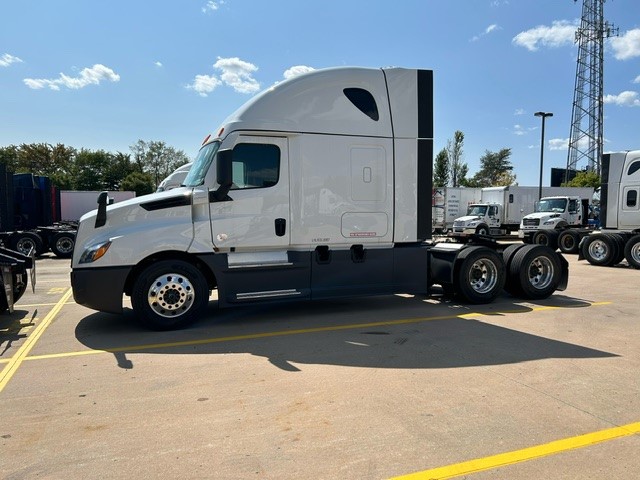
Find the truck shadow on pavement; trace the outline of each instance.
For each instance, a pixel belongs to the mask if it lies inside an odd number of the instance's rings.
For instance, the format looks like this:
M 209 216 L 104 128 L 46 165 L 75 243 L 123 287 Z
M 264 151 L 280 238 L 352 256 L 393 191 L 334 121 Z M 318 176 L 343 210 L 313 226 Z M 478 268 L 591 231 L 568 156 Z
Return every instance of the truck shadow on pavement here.
M 615 354 L 527 333 L 492 323 L 507 315 L 524 315 L 533 311 L 532 306 L 524 306 L 510 297 L 505 297 L 490 305 L 476 306 L 462 305 L 440 297 L 403 298 L 392 296 L 241 308 L 218 310 L 216 302 L 210 303 L 206 316 L 187 329 L 167 332 L 150 332 L 139 326 L 131 309 L 121 315 L 96 313 L 83 318 L 76 327 L 76 338 L 88 348 L 112 352 L 121 368 L 134 368 L 135 353 L 180 354 L 224 354 L 245 353 L 266 358 L 274 366 L 287 371 L 299 371 L 303 364 L 317 364 L 373 368 L 430 369 L 470 367 L 509 364 L 552 358 L 594 358 L 617 357 Z M 591 304 L 558 295 L 539 303 L 543 307 L 578 308 Z

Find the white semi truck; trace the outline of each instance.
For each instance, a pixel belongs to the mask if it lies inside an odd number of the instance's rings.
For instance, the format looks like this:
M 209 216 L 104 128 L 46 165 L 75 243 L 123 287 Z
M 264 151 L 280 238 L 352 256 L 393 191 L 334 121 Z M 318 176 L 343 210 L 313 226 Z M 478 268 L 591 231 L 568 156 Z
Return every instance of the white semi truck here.
M 98 209 L 81 217 L 72 263 L 71 279 L 75 302 L 98 311 L 122 313 L 123 294 L 129 295 L 136 318 L 152 329 L 177 329 L 200 317 L 215 289 L 219 307 L 270 302 L 395 293 L 428 294 L 434 284 L 470 303 L 487 303 L 498 297 L 506 283 L 510 293 L 527 298 L 544 298 L 566 287 L 568 270 L 565 258 L 545 246 L 520 244 L 502 251 L 495 242 L 465 245 L 430 242 L 433 145 L 433 74 L 430 70 L 340 68 L 315 71 L 278 84 L 253 98 L 233 114 L 204 143 L 181 187 L 108 206 L 106 193 L 100 198 Z
M 615 265 L 626 259 L 630 266 L 640 269 L 640 150 L 604 154 L 601 161 L 602 181 L 600 196 L 600 230 L 591 232 L 581 240 L 579 255 L 580 259 L 584 258 L 593 265 L 602 266 L 610 266 Z

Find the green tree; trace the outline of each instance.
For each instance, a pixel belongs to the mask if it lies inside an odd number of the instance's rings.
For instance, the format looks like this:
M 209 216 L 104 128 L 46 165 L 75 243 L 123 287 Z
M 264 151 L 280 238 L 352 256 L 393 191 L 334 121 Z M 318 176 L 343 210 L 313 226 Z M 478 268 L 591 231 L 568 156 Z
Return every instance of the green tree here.
M 464 133 L 458 130 L 454 132 L 454 140 L 448 139 L 446 147 L 449 165 L 449 179 L 451 186 L 456 187 L 464 184 L 468 170 L 468 166 L 463 160 L 463 155 Z
M 480 170 L 475 174 L 471 180 L 472 186 L 481 187 L 504 186 L 515 184 L 516 176 L 512 174 L 513 166 L 510 160 L 511 152 L 511 148 L 503 148 L 497 152 L 486 150 L 484 154 L 480 159 Z
M 110 191 L 124 190 L 122 186 L 124 180 L 127 176 L 136 171 L 136 167 L 131 161 L 131 155 L 120 152 L 111 155 L 111 158 L 103 173 L 103 188 Z
M 588 170 L 578 171 L 575 176 L 571 181 L 563 183 L 562 186 L 577 187 L 591 187 L 596 188 L 601 186 L 601 179 L 599 175 L 594 171 Z
M 6 147 L 0 147 L 0 163 L 5 164 L 8 171 L 12 172 L 16 170 L 18 162 L 18 148 L 14 145 L 10 145 Z
M 140 172 L 149 173 L 156 187 L 162 180 L 180 166 L 190 161 L 189 157 L 182 151 L 166 145 L 166 143 L 161 141 L 154 141 L 146 142 L 142 140 L 138 140 L 135 144 L 130 146 L 134 158 L 134 162 Z
M 436 156 L 434 163 L 433 184 L 434 187 L 443 187 L 448 185 L 449 181 L 449 166 L 447 150 L 443 148 Z
M 126 177 L 122 182 L 122 189 L 126 191 L 135 191 L 137 196 L 145 195 L 154 192 L 155 190 L 153 179 L 149 173 L 133 172 Z
M 83 191 L 102 190 L 105 188 L 104 181 L 104 176 L 113 155 L 103 150 L 94 151 L 82 149 L 76 153 L 73 171 L 74 171 L 74 189 Z

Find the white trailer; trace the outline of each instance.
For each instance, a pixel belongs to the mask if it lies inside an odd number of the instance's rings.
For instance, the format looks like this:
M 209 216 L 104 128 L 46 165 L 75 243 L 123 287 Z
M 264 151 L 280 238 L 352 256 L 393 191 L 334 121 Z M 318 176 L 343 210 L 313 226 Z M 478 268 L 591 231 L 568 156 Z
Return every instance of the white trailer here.
M 86 213 L 97 208 L 97 199 L 101 192 L 97 191 L 77 191 L 61 190 L 60 194 L 61 220 L 66 221 L 78 221 Z M 135 197 L 135 192 L 131 191 L 109 191 L 108 196 L 112 199 L 114 203 L 130 199 Z
M 476 203 L 481 201 L 481 197 L 482 189 L 469 187 L 438 187 L 433 189 L 432 228 L 433 233 L 441 234 L 452 231 L 454 220 L 465 214 L 470 204 Z
M 154 329 L 179 328 L 200 317 L 213 289 L 217 289 L 218 307 L 273 302 L 398 293 L 429 294 L 434 284 L 470 303 L 487 303 L 499 296 L 505 284 L 511 293 L 528 298 L 545 298 L 567 285 L 568 267 L 562 256 L 542 245 L 523 245 L 503 251 L 495 242 L 467 245 L 431 242 L 433 139 L 433 74 L 430 70 L 340 68 L 319 70 L 285 81 L 259 94 L 234 113 L 205 142 L 181 187 L 106 206 L 106 193 L 100 198 L 99 209 L 81 217 L 72 264 L 72 286 L 76 303 L 101 311 L 121 314 L 123 294 L 130 296 L 136 319 Z

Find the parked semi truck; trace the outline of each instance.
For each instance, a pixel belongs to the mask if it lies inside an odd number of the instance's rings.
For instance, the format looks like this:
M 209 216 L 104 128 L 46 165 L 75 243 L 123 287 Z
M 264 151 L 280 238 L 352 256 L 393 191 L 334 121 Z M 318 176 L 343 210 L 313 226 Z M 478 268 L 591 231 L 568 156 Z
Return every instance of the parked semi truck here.
M 482 189 L 469 187 L 438 187 L 433 189 L 432 228 L 433 233 L 440 234 L 453 231 L 453 224 L 456 219 L 464 215 L 470 204 L 481 202 Z
M 0 164 L 0 242 L 6 248 L 28 255 L 33 251 L 36 256 L 50 250 L 59 257 L 70 258 L 75 238 L 75 225 L 67 222 L 59 222 L 60 200 L 59 192 L 53 187 L 48 177 L 25 174 L 14 174 L 6 169 L 5 164 Z
M 466 215 L 456 219 L 454 223 L 453 236 L 466 237 L 470 235 L 499 236 L 506 235 L 518 231 L 523 217 L 534 211 L 534 205 L 539 196 L 540 191 L 539 187 L 527 186 L 507 186 L 482 188 L 481 202 L 469 205 Z M 556 195 L 578 195 L 590 189 L 584 189 L 572 187 L 543 187 L 542 192 L 543 196 Z
M 524 216 L 517 234 L 524 242 L 548 245 L 554 249 L 559 247 L 563 253 L 577 253 L 580 239 L 592 230 L 589 222 L 590 210 L 592 206 L 594 192 L 591 187 L 576 188 L 576 195 L 561 195 L 544 197 L 535 203 L 534 212 Z
M 600 196 L 600 229 L 591 232 L 580 241 L 579 259 L 583 258 L 593 265 L 602 266 L 610 266 L 615 265 L 626 259 L 631 267 L 640 268 L 640 150 L 604 154 L 601 161 L 602 181 Z
M 544 246 L 518 244 L 503 251 L 496 242 L 461 244 L 431 242 L 433 127 L 433 71 L 395 68 L 373 69 L 347 67 L 315 71 L 275 85 L 247 102 L 206 139 L 181 187 L 108 206 L 106 193 L 100 197 L 98 209 L 81 217 L 72 264 L 71 280 L 75 302 L 96 310 L 121 314 L 124 294 L 130 296 L 135 318 L 153 329 L 181 328 L 201 316 L 213 290 L 217 290 L 218 307 L 274 302 L 395 293 L 428 294 L 435 285 L 469 303 L 487 303 L 499 296 L 505 284 L 512 294 L 528 298 L 545 298 L 566 286 L 569 268 L 561 255 Z

